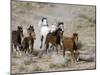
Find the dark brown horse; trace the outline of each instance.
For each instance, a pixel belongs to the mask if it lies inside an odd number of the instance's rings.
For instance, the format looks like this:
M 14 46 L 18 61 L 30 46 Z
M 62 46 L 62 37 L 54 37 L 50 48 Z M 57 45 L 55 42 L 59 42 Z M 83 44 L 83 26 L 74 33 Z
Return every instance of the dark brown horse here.
M 63 40 L 63 56 L 65 56 L 65 50 L 67 49 L 71 52 L 72 62 L 78 61 L 78 59 L 79 53 L 77 49 L 78 37 L 78 33 L 73 33 L 73 36 L 71 37 L 64 37 Z
M 27 29 L 28 33 L 28 36 L 26 38 L 25 36 L 22 42 L 23 51 L 25 51 L 25 54 L 28 50 L 28 53 L 32 53 L 33 52 L 34 42 L 35 38 L 36 40 L 36 35 L 34 29 L 34 27 L 30 25 L 31 26 Z
M 21 50 L 21 43 L 23 35 L 23 28 L 20 26 L 18 26 L 17 29 L 18 30 L 12 31 L 12 49 L 14 47 L 17 52 L 19 47 L 19 50 Z M 13 52 L 13 49 L 12 50 Z
M 48 33 L 47 35 L 45 43 L 46 47 L 46 53 L 47 53 L 49 46 L 49 44 L 52 44 L 52 46 L 56 47 L 57 53 L 58 55 L 58 46 L 61 46 L 61 42 L 60 42 L 63 35 L 62 34 L 62 29 L 60 28 L 55 31 L 56 32 Z

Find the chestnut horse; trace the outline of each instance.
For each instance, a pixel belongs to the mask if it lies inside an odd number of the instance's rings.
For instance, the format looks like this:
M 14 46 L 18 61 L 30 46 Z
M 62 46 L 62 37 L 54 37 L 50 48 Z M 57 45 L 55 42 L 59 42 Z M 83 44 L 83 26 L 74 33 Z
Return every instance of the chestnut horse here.
M 78 33 L 73 33 L 73 36 L 71 37 L 64 37 L 63 40 L 63 56 L 65 56 L 65 50 L 67 49 L 71 52 L 72 62 L 74 62 L 78 61 L 78 59 L 79 53 L 77 49 L 78 37 Z

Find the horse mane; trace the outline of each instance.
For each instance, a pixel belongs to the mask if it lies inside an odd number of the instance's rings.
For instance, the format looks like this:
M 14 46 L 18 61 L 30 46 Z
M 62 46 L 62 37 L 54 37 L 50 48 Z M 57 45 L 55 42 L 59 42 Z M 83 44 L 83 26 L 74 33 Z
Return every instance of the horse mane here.
M 60 26 L 62 24 L 63 25 L 65 23 L 61 22 L 58 22 L 58 26 Z

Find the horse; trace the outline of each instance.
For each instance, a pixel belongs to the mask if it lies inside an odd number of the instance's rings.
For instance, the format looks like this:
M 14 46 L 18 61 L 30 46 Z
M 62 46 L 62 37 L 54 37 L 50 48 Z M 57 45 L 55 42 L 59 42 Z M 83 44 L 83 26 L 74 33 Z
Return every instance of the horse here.
M 17 30 L 13 30 L 12 33 L 12 48 L 13 46 L 17 52 L 19 47 L 19 52 L 21 49 L 21 43 L 23 35 L 23 29 L 20 25 L 19 27 L 18 25 Z M 13 48 L 12 49 L 13 52 Z
M 45 42 L 46 48 L 46 54 L 48 52 L 49 44 L 50 44 L 55 47 L 56 47 L 57 55 L 58 53 L 58 46 L 60 45 L 60 41 L 63 35 L 62 34 L 62 30 L 63 29 L 59 28 L 54 32 L 50 33 L 47 34 Z
M 63 37 L 63 55 L 65 58 L 65 50 L 68 49 L 70 51 L 71 55 L 72 59 L 71 57 L 72 61 L 73 62 L 74 62 L 78 61 L 79 55 L 78 48 L 77 50 L 78 37 L 78 33 L 73 33 L 73 36 L 71 37 Z
M 42 44 L 44 48 L 45 46 L 44 47 L 46 37 L 50 30 L 49 29 L 47 18 L 43 17 L 41 21 L 40 21 L 38 26 L 42 29 L 40 30 L 41 34 L 40 32 L 41 37 L 41 41 L 40 50 L 42 48 Z
M 25 51 L 25 54 L 28 50 L 28 53 L 32 53 L 33 52 L 34 42 L 35 38 L 36 40 L 36 35 L 34 29 L 34 27 L 30 25 L 28 29 L 27 28 L 27 32 L 28 36 L 24 36 L 22 43 L 23 51 Z
M 59 42 L 61 43 L 59 43 L 61 51 L 63 46 L 62 45 L 62 41 L 64 30 L 64 22 L 58 22 L 57 25 L 53 24 L 52 25 L 50 29 L 50 33 L 56 32 L 55 31 L 60 29 L 62 32 L 62 39 L 61 37 Z M 52 45 L 51 47 L 53 47 Z

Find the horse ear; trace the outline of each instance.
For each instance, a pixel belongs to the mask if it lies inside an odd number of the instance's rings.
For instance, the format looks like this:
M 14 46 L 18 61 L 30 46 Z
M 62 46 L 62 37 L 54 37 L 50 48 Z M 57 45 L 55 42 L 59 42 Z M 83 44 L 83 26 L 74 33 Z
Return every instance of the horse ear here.
M 43 16 L 41 21 L 43 22 L 44 18 Z
M 20 28 L 20 26 L 17 26 L 18 31 Z

